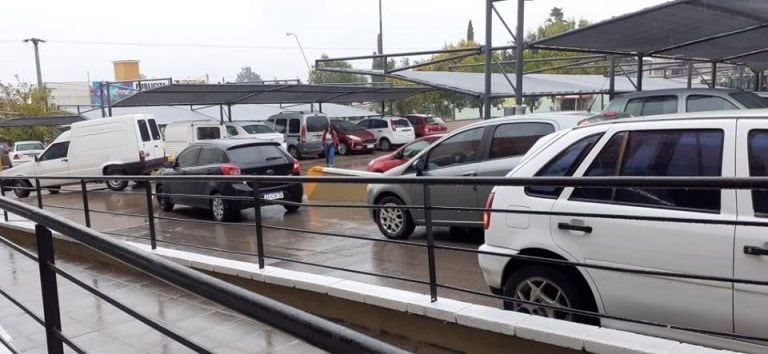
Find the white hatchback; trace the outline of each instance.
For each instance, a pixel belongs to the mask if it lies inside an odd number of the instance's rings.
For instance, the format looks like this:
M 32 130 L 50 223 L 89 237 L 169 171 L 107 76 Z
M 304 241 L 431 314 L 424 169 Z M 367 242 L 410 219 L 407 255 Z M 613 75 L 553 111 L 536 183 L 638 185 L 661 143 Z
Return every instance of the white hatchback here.
M 376 137 L 378 147 L 383 151 L 387 151 L 391 150 L 392 146 L 397 146 L 407 144 L 415 140 L 415 129 L 406 118 L 387 116 L 364 119 L 356 124 L 365 129 Z
M 534 256 L 602 266 L 754 280 L 768 282 L 768 231 L 765 227 L 747 226 L 741 222 L 768 222 L 768 191 L 627 188 L 495 187 L 486 206 L 497 209 L 553 212 L 549 215 L 525 213 L 486 213 L 486 240 L 479 250 L 504 254 Z M 554 133 L 536 145 L 508 176 L 514 177 L 673 176 L 728 177 L 768 176 L 768 110 L 669 115 L 643 119 L 627 119 Z M 485 280 L 494 292 L 532 302 L 599 312 L 607 315 L 765 338 L 768 331 L 768 286 L 750 285 L 655 276 L 581 267 L 570 267 L 521 261 L 499 256 L 479 255 L 479 261 Z M 602 325 L 716 346 L 734 348 L 732 341 L 603 318 Z M 570 314 L 542 307 L 505 302 L 506 309 L 569 320 L 586 320 Z M 585 216 L 593 214 L 669 218 L 663 221 L 634 220 Z M 739 343 L 738 350 L 754 351 L 756 347 L 744 347 Z

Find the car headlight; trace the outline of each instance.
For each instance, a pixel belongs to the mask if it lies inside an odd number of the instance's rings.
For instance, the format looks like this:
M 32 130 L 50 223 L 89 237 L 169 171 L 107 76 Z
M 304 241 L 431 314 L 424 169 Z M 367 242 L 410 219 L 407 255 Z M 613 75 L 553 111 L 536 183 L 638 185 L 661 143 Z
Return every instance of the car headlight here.
M 362 139 L 358 137 L 353 135 L 349 135 L 348 137 L 350 140 L 357 141 L 362 141 Z

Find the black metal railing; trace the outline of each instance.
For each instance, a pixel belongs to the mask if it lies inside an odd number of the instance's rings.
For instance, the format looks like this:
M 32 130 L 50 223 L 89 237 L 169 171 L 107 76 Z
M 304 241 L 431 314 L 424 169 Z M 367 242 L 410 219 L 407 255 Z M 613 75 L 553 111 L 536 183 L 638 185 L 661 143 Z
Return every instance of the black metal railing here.
M 155 215 L 152 203 L 153 197 L 169 195 L 164 193 L 153 193 L 150 188 L 143 192 L 120 192 L 146 198 L 147 214 L 136 214 L 90 209 L 88 203 L 89 195 L 95 193 L 115 193 L 110 191 L 86 189 L 86 181 L 93 177 L 67 177 L 67 180 L 80 180 L 80 189 L 70 192 L 83 194 L 83 210 L 87 226 L 92 212 L 148 218 L 149 238 L 111 232 L 111 235 L 148 240 L 153 249 L 159 243 L 209 251 L 256 257 L 260 268 L 265 267 L 265 260 L 280 261 L 407 282 L 428 287 L 432 301 L 437 301 L 439 289 L 454 291 L 512 303 L 536 306 L 587 318 L 616 320 L 625 322 L 768 344 L 768 338 L 616 316 L 604 313 L 537 303 L 495 294 L 439 283 L 435 250 L 504 257 L 516 261 L 545 264 L 561 267 L 595 269 L 622 273 L 715 282 L 768 286 L 768 281 L 712 276 L 708 275 L 644 270 L 589 264 L 528 255 L 499 253 L 435 243 L 432 216 L 434 210 L 483 211 L 502 213 L 601 218 L 634 221 L 655 221 L 700 224 L 768 227 L 768 222 L 711 220 L 614 214 L 553 212 L 548 210 L 518 210 L 450 207 L 433 205 L 430 197 L 433 186 L 448 185 L 488 186 L 626 188 L 768 190 L 768 177 L 733 178 L 729 177 L 655 177 L 651 179 L 643 177 L 592 177 L 586 178 L 552 177 L 518 178 L 496 177 L 339 177 L 276 176 L 117 176 L 113 178 L 143 182 L 172 181 L 248 182 L 253 188 L 253 197 L 221 197 L 232 200 L 253 200 L 256 206 L 254 223 L 219 222 Z M 345 208 L 374 210 L 393 207 L 358 203 L 318 203 L 262 200 L 259 186 L 266 183 L 400 184 L 421 185 L 425 205 L 400 205 L 396 208 L 408 210 L 423 209 L 426 229 L 426 243 L 370 237 L 282 226 L 265 223 L 259 207 L 266 204 L 295 205 L 307 208 Z M 426 251 L 428 279 L 424 280 L 364 271 L 295 259 L 265 253 L 264 229 L 287 231 L 303 237 L 324 236 L 422 248 Z M 256 253 L 192 244 L 157 238 L 155 221 L 178 221 L 206 224 L 219 224 L 229 227 L 254 227 L 257 249 Z M 37 205 L 42 208 L 40 180 L 63 179 L 59 177 L 42 177 L 27 177 L 35 182 L 34 187 L 25 187 L 38 193 Z M 208 195 L 184 195 L 191 198 L 213 198 Z M 81 210 L 70 206 L 48 206 L 59 208 Z
M 42 294 L 43 316 L 39 315 L 2 289 L 0 294 L 45 328 L 48 353 L 63 353 L 65 344 L 74 352 L 83 353 L 87 352 L 62 333 L 57 276 L 64 278 L 90 293 L 195 352 L 210 353 L 203 345 L 157 321 L 143 315 L 103 292 L 79 280 L 76 276 L 56 265 L 54 255 L 53 230 L 109 257 L 142 271 L 146 274 L 217 303 L 252 319 L 265 323 L 330 352 L 358 353 L 362 352 L 379 353 L 404 352 L 395 347 L 339 325 L 201 273 L 179 265 L 156 255 L 140 251 L 103 234 L 44 210 L 40 210 L 43 206 L 39 179 L 35 185 L 38 196 L 38 208 L 6 197 L 0 197 L 0 205 L 7 219 L 7 213 L 12 213 L 35 223 L 37 255 L 1 236 L 0 243 L 37 262 L 39 266 Z M 84 183 L 80 183 L 82 190 L 87 222 L 89 220 L 88 201 Z M 0 343 L 13 353 L 18 352 L 12 345 L 0 337 Z

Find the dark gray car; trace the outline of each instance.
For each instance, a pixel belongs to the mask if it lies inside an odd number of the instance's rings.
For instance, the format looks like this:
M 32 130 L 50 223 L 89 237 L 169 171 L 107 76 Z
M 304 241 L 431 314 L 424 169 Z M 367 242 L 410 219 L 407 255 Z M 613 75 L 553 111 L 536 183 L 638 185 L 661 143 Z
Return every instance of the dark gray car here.
M 540 138 L 555 131 L 576 126 L 577 122 L 589 116 L 581 113 L 565 114 L 544 113 L 508 118 L 499 118 L 472 124 L 445 136 L 433 144 L 406 163 L 386 172 L 386 176 L 412 176 L 416 175 L 438 177 L 465 176 L 504 176 L 516 166 L 527 151 Z M 403 239 L 410 236 L 416 225 L 424 225 L 424 212 L 420 209 L 407 210 L 395 207 L 399 205 L 423 205 L 423 187 L 419 185 L 383 184 L 368 186 L 368 203 L 393 207 L 372 211 L 371 215 L 382 233 L 388 238 Z M 467 208 L 482 208 L 493 186 L 473 186 L 435 185 L 430 188 L 432 206 Z M 477 211 L 432 210 L 433 225 L 460 227 L 482 227 L 482 213 Z

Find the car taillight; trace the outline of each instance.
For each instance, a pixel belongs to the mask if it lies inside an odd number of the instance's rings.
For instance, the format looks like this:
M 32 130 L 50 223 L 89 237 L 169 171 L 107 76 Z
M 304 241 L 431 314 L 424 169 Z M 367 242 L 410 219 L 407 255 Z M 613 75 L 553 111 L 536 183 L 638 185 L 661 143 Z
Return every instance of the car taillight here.
M 225 165 L 221 165 L 221 174 L 224 175 L 239 175 L 241 174 L 241 170 L 239 166 L 236 165 L 226 164 Z
M 483 224 L 484 230 L 488 230 L 489 226 L 490 226 L 491 216 L 491 211 L 493 204 L 495 193 L 491 192 L 488 197 L 486 201 L 485 208 L 483 215 Z
M 292 175 L 297 176 L 299 176 L 301 173 L 301 166 L 298 160 L 294 160 L 293 163 L 292 171 Z
M 142 162 L 144 162 L 146 157 L 145 152 L 142 150 L 140 150 L 139 153 L 139 160 Z
M 301 143 L 306 143 L 307 141 L 307 133 L 306 126 L 303 125 L 301 128 L 300 133 L 300 139 Z

